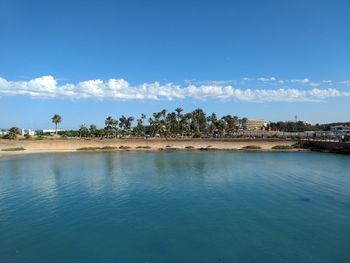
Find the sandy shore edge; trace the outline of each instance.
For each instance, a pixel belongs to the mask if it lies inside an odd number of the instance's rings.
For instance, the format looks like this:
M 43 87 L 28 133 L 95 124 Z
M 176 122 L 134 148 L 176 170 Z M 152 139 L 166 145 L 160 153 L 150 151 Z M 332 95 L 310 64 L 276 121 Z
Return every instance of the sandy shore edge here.
M 265 140 L 259 139 L 255 140 L 239 139 L 107 139 L 103 140 L 95 139 L 76 139 L 62 140 L 57 140 L 0 140 L 0 156 L 20 155 L 25 154 L 52 153 L 79 152 L 94 152 L 117 151 L 162 151 L 166 152 L 173 151 L 289 151 L 300 151 L 300 149 L 273 149 L 274 146 L 293 146 L 298 141 L 288 140 Z M 2 151 L 10 148 L 22 148 L 25 150 L 17 151 Z M 245 149 L 247 148 L 256 146 L 260 149 Z

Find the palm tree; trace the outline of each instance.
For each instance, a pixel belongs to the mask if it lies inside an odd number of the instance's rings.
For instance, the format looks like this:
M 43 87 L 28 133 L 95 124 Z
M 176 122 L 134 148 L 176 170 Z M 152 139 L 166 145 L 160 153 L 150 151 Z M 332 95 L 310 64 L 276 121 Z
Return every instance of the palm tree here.
M 178 125 L 177 116 L 175 112 L 170 112 L 172 113 L 168 113 L 165 119 L 165 124 L 167 128 L 167 130 L 171 136 L 176 136 L 177 134 L 178 129 Z
M 207 117 L 208 125 L 208 133 L 213 137 L 216 132 L 217 128 L 217 117 L 215 113 L 212 113 L 211 115 Z
M 97 134 L 97 129 L 96 125 L 92 124 L 91 124 L 89 128 L 89 130 L 90 136 L 95 137 Z
M 247 129 L 247 122 L 248 120 L 245 116 L 243 119 L 242 117 L 241 124 L 242 122 L 242 127 L 244 130 Z
M 12 140 L 16 139 L 18 134 L 20 134 L 20 132 L 18 128 L 17 127 L 14 127 L 10 128 L 7 136 L 9 140 L 10 139 Z
M 201 137 L 205 132 L 207 124 L 206 116 L 203 110 L 199 108 L 197 109 L 195 109 L 192 113 L 192 117 L 191 128 L 192 128 L 194 133 L 193 136 L 196 137 Z
M 224 118 L 221 118 L 217 123 L 217 130 L 219 137 L 223 137 L 223 136 L 225 132 L 225 130 L 227 126 L 226 122 Z
M 165 109 L 163 109 L 160 113 L 163 118 L 166 116 L 167 110 Z
M 233 117 L 230 115 L 225 115 L 227 116 L 223 116 L 222 118 L 226 123 L 225 129 L 225 133 L 229 135 L 232 135 L 235 130 L 235 121 L 234 117 Z
M 106 118 L 105 123 L 105 129 L 107 132 L 107 136 L 108 136 L 112 133 L 114 133 L 114 136 L 117 128 L 118 127 L 116 127 L 118 123 L 118 121 L 114 119 L 110 116 Z
M 191 135 L 192 135 L 191 127 L 192 119 L 192 113 L 186 113 L 185 115 L 184 113 L 182 120 L 181 118 L 182 135 L 182 137 L 185 131 L 186 136 Z
M 182 113 L 183 109 L 179 107 L 174 110 L 177 112 L 177 117 L 176 115 L 177 121 L 177 133 L 178 133 L 177 135 L 179 136 L 182 127 L 180 125 L 180 120 L 182 116 L 181 111 Z
M 153 118 L 149 118 L 149 122 L 151 127 L 152 135 L 155 136 L 155 135 L 160 133 L 160 129 L 161 123 L 162 112 L 157 112 L 159 113 L 153 113 Z
M 123 114 L 122 117 L 118 120 L 120 121 L 119 126 L 119 127 L 123 129 L 124 134 L 128 134 L 129 135 L 131 131 L 131 127 L 132 121 L 135 119 L 131 116 L 129 117 L 125 117 Z
M 85 125 L 81 125 L 79 129 L 79 135 L 80 139 L 82 137 L 86 137 L 89 131 L 87 127 Z
M 238 130 L 239 126 L 239 117 L 235 115 L 234 117 L 233 115 L 234 127 L 235 125 L 235 130 Z
M 60 115 L 56 114 L 52 117 L 52 122 L 56 124 L 55 125 L 56 134 L 57 136 L 57 127 L 60 122 L 61 124 L 62 119 Z
M 138 136 L 144 136 L 145 134 L 145 130 L 144 123 L 143 125 L 145 118 L 146 120 L 146 116 L 145 114 L 141 114 L 141 116 L 138 120 L 137 118 L 137 125 L 134 130 L 135 134 Z

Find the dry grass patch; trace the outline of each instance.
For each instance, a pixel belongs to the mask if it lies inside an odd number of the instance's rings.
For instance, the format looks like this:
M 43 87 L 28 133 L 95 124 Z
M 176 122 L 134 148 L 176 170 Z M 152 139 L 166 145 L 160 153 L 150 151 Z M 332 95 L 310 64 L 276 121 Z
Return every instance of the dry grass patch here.
M 193 146 L 186 146 L 185 149 L 190 149 L 188 150 L 195 149 L 195 147 Z
M 105 150 L 114 150 L 118 149 L 118 147 L 110 146 L 105 146 L 100 149 Z
M 151 146 L 137 146 L 136 149 L 151 149 Z
M 132 147 L 128 146 L 120 146 L 119 149 L 126 150 L 130 149 Z
M 256 145 L 249 145 L 242 147 L 242 149 L 247 150 L 257 150 L 261 149 L 261 147 Z
M 7 148 L 0 150 L 3 151 L 22 151 L 27 150 L 25 148 L 21 147 L 17 147 L 13 148 Z
M 289 150 L 294 149 L 294 147 L 289 145 L 276 145 L 272 147 L 272 149 L 279 150 Z
M 83 148 L 78 148 L 77 151 L 96 151 L 102 149 L 99 147 L 81 147 Z

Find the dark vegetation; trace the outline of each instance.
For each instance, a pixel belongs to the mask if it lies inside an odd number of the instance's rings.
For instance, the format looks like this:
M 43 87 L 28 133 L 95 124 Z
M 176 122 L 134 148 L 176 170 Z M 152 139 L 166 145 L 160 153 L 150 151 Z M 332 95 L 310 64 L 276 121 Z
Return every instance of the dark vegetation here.
M 225 115 L 220 118 L 214 113 L 208 114 L 199 108 L 191 112 L 184 113 L 182 108 L 177 108 L 173 111 L 169 112 L 164 109 L 162 111 L 153 113 L 148 119 L 145 114 L 141 114 L 135 121 L 135 117 L 122 115 L 119 119 L 109 116 L 104 120 L 105 127 L 99 130 L 95 124 L 87 126 L 83 124 L 76 130 L 59 131 L 57 128 L 62 121 L 61 115 L 55 114 L 51 119 L 56 128 L 56 133 L 61 139 L 70 138 L 120 138 L 133 136 L 138 137 L 189 138 L 225 138 L 249 136 L 241 132 L 247 129 L 248 118 L 240 118 L 234 115 Z M 268 123 L 267 127 L 261 128 L 261 130 L 269 131 L 290 132 L 319 131 L 328 131 L 334 125 L 350 125 L 350 123 L 341 123 L 321 124 L 312 125 L 301 121 L 291 122 L 280 122 L 272 122 Z M 20 132 L 18 128 L 12 127 L 4 138 L 11 139 L 16 139 Z M 38 132 L 34 139 L 41 139 L 46 135 Z M 30 136 L 26 136 L 25 139 L 30 139 Z M 270 134 L 272 137 L 276 135 Z

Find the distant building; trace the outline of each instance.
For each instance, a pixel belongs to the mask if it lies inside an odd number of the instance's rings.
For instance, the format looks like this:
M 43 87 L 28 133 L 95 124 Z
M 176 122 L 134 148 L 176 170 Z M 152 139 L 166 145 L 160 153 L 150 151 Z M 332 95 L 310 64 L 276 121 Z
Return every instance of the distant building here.
M 248 119 L 245 124 L 247 130 L 260 130 L 265 127 L 267 127 L 267 122 L 263 120 L 252 120 Z
M 350 135 L 350 128 L 349 126 L 341 125 L 337 125 L 335 126 L 331 126 L 330 128 L 330 132 L 336 135 L 342 136 L 342 135 L 346 136 L 344 135 Z
M 35 135 L 35 131 L 33 131 L 30 129 L 22 129 L 21 131 L 21 135 L 24 136 L 25 135 L 34 136 Z
M 52 135 L 56 133 L 56 130 L 54 129 L 44 129 L 42 130 L 37 130 L 36 132 L 40 134 L 50 134 Z M 58 129 L 57 132 L 60 132 L 65 130 Z
M 4 136 L 8 134 L 8 130 L 2 129 L 0 129 L 0 136 Z

